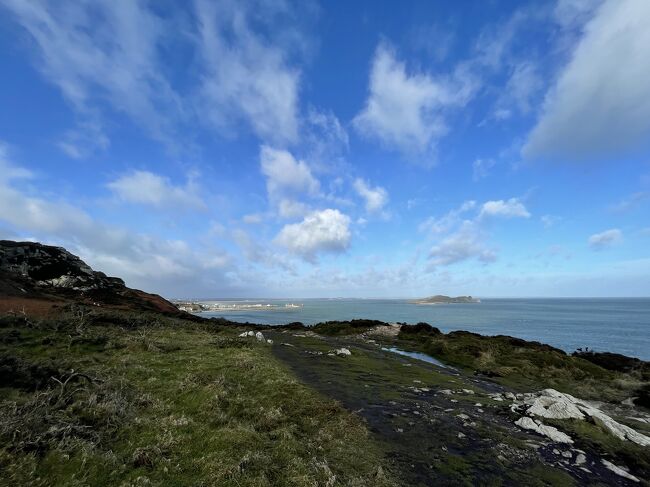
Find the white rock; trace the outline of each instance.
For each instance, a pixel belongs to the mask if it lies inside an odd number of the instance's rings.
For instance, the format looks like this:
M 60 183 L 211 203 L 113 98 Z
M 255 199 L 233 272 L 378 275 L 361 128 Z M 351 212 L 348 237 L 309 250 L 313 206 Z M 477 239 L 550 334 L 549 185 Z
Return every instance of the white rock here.
M 644 435 L 625 425 L 619 423 L 596 407 L 586 401 L 581 400 L 569 394 L 562 393 L 553 389 L 546 389 L 535 394 L 525 394 L 522 403 L 514 403 L 512 407 L 513 411 L 517 410 L 520 406 L 529 406 L 526 410 L 527 414 L 534 416 L 553 419 L 577 419 L 584 420 L 586 416 L 592 417 L 593 421 L 619 439 L 631 441 L 641 446 L 650 446 L 650 437 Z
M 442 394 L 449 395 L 453 394 L 451 390 L 447 389 L 445 389 L 438 391 Z
M 472 390 L 468 389 L 462 389 L 462 392 L 466 394 L 471 395 L 475 394 L 476 393 Z
M 255 336 L 255 332 L 253 331 L 249 331 L 248 334 L 248 336 L 252 337 Z
M 240 337 L 246 337 L 248 336 L 248 332 L 244 331 L 246 332 L 241 333 L 239 336 Z
M 516 425 L 524 429 L 532 430 L 542 435 L 547 437 L 553 441 L 560 443 L 565 443 L 572 444 L 573 440 L 568 435 L 551 426 L 544 425 L 543 423 L 536 421 L 529 417 L 524 416 L 515 422 Z
M 638 478 L 630 474 L 625 470 L 623 468 L 619 467 L 604 459 L 602 459 L 602 462 L 605 467 L 616 474 L 620 476 L 628 479 L 635 482 L 641 482 Z
M 577 455 L 575 459 L 575 465 L 580 466 L 586 463 L 586 456 L 583 454 L 581 453 Z
M 351 351 L 349 349 L 345 348 L 341 348 L 334 351 L 337 355 L 344 356 L 349 356 L 351 355 Z
M 273 344 L 273 340 L 271 339 L 267 339 L 267 343 L 269 344 Z
M 258 341 L 264 342 L 266 340 L 261 332 L 257 332 L 256 334 L 255 332 L 255 336 Z
M 458 414 L 457 417 L 463 420 L 468 420 L 471 418 L 467 415 L 462 413 L 460 414 Z

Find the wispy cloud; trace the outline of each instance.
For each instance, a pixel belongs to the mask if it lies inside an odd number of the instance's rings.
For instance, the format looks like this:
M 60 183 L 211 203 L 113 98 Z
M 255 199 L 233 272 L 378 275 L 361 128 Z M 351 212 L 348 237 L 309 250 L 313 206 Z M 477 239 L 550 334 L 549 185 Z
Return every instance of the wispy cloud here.
M 650 43 L 650 31 L 647 27 L 647 20 L 650 16 L 650 3 L 645 0 L 607 0 L 597 11 L 594 17 L 584 28 L 584 34 L 576 47 L 569 63 L 560 75 L 556 84 L 548 91 L 540 119 L 531 133 L 523 149 L 524 156 L 528 158 L 559 158 L 573 160 L 582 160 L 586 158 L 598 158 L 635 148 L 647 140 L 650 133 L 650 86 L 647 82 L 650 77 L 650 58 L 645 50 Z
M 448 128 L 445 118 L 447 108 L 465 105 L 475 91 L 474 80 L 461 68 L 449 75 L 436 77 L 430 74 L 413 70 L 409 71 L 405 63 L 398 59 L 396 51 L 386 43 L 381 43 L 376 50 L 372 63 L 369 86 L 369 95 L 364 108 L 354 119 L 354 125 L 362 135 L 378 139 L 387 146 L 396 148 L 408 156 L 420 156 L 431 152 L 435 147 L 436 141 L 447 133 Z
M 479 214 L 479 218 L 486 217 L 499 217 L 512 218 L 514 217 L 529 218 L 530 214 L 523 203 L 517 198 L 511 198 L 507 200 L 494 200 L 485 202 L 482 206 Z
M 233 120 L 243 120 L 262 140 L 277 143 L 294 142 L 298 135 L 298 101 L 301 72 L 290 60 L 290 46 L 283 45 L 253 29 L 251 25 L 254 17 L 256 22 L 268 23 L 288 14 L 279 3 L 249 5 L 244 2 L 223 2 L 217 3 L 200 0 L 196 2 L 200 33 L 200 48 L 205 63 L 198 109 L 205 116 L 221 131 L 230 132 L 233 127 Z M 257 15 L 253 8 L 265 10 L 266 16 Z
M 122 176 L 106 185 L 121 201 L 140 204 L 161 208 L 184 207 L 201 210 L 206 209 L 206 205 L 198 195 L 199 189 L 193 175 L 188 176 L 185 185 L 175 185 L 166 177 L 147 171 L 138 170 Z
M 165 28 L 161 19 L 141 1 L 117 2 L 104 0 L 96 2 L 59 2 L 7 0 L 3 4 L 31 36 L 37 55 L 37 64 L 47 79 L 58 87 L 65 98 L 82 117 L 79 126 L 63 135 L 60 145 L 72 157 L 81 157 L 94 148 L 105 148 L 108 144 L 100 106 L 105 101 L 114 110 L 125 114 L 142 126 L 154 137 L 171 146 L 175 144 L 172 119 L 180 116 L 178 96 L 162 73 L 159 54 L 159 43 Z
M 365 201 L 365 208 L 368 213 L 375 213 L 381 211 L 388 202 L 388 193 L 385 188 L 379 186 L 373 187 L 361 178 L 356 178 L 353 184 L 355 190 Z
M 619 229 L 611 229 L 595 234 L 591 235 L 588 239 L 588 243 L 590 247 L 594 250 L 602 250 L 613 246 L 622 243 L 623 239 L 623 232 Z

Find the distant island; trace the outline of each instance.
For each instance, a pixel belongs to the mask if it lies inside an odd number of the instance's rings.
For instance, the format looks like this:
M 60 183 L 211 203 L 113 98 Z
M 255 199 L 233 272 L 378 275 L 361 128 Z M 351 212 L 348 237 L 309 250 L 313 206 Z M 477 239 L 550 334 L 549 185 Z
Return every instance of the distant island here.
M 458 330 L 445 333 L 425 322 L 412 324 L 363 319 L 321 322 L 308 326 L 298 321 L 268 325 L 235 322 L 223 317 L 206 317 L 197 312 L 206 309 L 293 309 L 299 304 L 247 300 L 170 302 L 160 296 L 129 288 L 123 280 L 95 270 L 68 250 L 37 243 L 0 240 L 0 485 L 74 485 L 82 478 L 84 485 L 307 485 L 395 487 L 415 485 L 647 486 L 650 478 L 650 362 L 618 354 L 579 349 L 571 354 L 551 346 L 505 335 L 487 336 Z M 426 304 L 479 302 L 470 296 L 438 296 L 412 301 Z
M 480 303 L 480 299 L 469 296 L 463 296 L 453 297 L 442 295 L 436 295 L 428 297 L 411 301 L 414 304 L 443 304 L 476 303 Z

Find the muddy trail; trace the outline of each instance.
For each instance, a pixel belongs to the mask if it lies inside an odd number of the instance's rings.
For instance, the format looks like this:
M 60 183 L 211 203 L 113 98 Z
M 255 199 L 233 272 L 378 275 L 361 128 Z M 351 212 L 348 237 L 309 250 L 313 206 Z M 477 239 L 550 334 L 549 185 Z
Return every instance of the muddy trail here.
M 361 416 L 376 439 L 381 444 L 390 465 L 404 485 L 423 486 L 456 485 L 640 485 L 615 474 L 604 467 L 599 456 L 588 445 L 555 443 L 544 437 L 517 427 L 514 422 L 518 417 L 496 393 L 507 393 L 500 385 L 462 373 L 455 369 L 439 366 L 383 349 L 381 342 L 361 337 L 330 337 L 284 330 L 268 333 L 274 341 L 274 354 L 289 366 L 302 381 L 322 393 L 339 401 L 343 406 Z

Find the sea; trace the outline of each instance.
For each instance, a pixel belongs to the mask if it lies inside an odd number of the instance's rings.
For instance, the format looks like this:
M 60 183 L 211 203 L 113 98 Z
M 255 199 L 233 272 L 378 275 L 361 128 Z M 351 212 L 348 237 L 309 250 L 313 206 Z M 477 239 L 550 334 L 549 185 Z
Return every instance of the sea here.
M 307 325 L 333 320 L 348 320 L 357 318 L 374 319 L 386 322 L 404 322 L 409 323 L 426 322 L 446 332 L 457 330 L 465 330 L 486 335 L 507 335 L 542 342 L 570 352 L 587 347 L 592 350 L 614 352 L 650 361 L 650 298 L 545 298 L 521 299 L 482 299 L 480 303 L 470 304 L 452 304 L 418 305 L 403 299 L 281 299 L 201 300 L 205 303 L 219 303 L 223 305 L 242 305 L 263 304 L 259 309 L 220 310 L 200 313 L 206 317 L 223 317 L 232 321 L 276 325 L 299 321 Z

